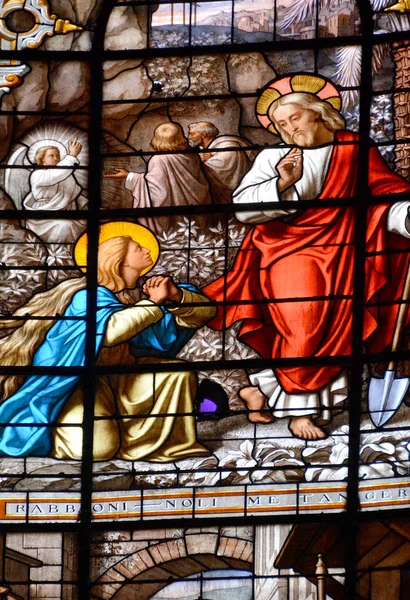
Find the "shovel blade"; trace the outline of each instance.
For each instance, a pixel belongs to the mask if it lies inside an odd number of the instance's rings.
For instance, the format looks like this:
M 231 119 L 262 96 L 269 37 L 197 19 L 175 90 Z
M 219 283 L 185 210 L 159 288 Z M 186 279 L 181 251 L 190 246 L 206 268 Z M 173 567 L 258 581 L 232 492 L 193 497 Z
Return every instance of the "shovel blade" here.
M 399 407 L 405 395 L 410 383 L 410 378 L 394 378 L 395 372 L 387 370 L 383 379 L 371 378 L 369 385 L 368 395 L 368 399 L 370 415 L 372 421 L 376 427 L 381 427 L 391 419 Z

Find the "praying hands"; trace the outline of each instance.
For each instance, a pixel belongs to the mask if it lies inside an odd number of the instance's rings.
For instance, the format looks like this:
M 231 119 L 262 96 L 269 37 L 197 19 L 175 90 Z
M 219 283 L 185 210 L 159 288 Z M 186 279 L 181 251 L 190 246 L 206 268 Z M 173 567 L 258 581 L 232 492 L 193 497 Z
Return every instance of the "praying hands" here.
M 143 291 L 148 297 L 151 300 L 157 304 L 163 303 L 167 301 L 180 303 L 182 299 L 182 290 L 176 286 L 171 277 L 155 276 L 147 280 L 147 281 L 143 287 Z

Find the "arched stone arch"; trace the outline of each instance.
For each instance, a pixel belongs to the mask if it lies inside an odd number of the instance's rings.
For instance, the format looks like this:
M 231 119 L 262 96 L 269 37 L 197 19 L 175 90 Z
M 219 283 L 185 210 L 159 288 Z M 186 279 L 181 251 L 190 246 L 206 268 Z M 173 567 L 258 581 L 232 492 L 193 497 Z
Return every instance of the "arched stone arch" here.
M 98 578 L 92 592 L 92 598 L 103 600 L 108 600 L 112 598 L 116 600 L 148 600 L 154 594 L 171 583 L 200 572 L 218 569 L 237 569 L 253 571 L 253 543 L 249 540 L 233 536 L 222 535 L 218 532 L 201 532 L 197 530 L 188 530 L 179 537 L 163 540 L 153 545 L 149 545 L 121 559 Z

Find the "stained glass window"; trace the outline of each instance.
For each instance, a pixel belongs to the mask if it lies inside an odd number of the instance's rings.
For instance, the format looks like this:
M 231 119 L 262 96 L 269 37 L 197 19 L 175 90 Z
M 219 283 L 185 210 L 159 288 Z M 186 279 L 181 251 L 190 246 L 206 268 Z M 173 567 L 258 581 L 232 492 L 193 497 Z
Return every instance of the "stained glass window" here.
M 402 599 L 408 598 L 410 519 L 409 435 L 410 164 L 409 157 L 409 3 L 405 0 L 246 0 L 192 1 L 4 0 L 0 4 L 0 395 L 0 594 L 1 598 L 207 600 L 219 598 L 250 600 Z

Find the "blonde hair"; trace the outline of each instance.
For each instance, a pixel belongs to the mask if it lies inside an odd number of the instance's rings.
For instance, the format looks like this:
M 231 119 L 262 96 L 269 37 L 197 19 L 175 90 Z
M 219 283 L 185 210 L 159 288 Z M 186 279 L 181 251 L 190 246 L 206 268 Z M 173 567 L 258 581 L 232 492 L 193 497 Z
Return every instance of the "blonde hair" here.
M 124 290 L 127 287 L 122 274 L 122 265 L 128 250 L 129 244 L 132 239 L 130 236 L 117 236 L 101 243 L 98 248 L 98 281 L 99 285 L 103 286 L 116 293 L 120 300 L 127 304 L 134 302 L 133 298 Z
M 43 166 L 44 162 L 44 158 L 48 150 L 57 150 L 61 160 L 61 157 L 59 149 L 55 146 L 43 146 L 37 150 L 34 160 L 37 165 L 42 166 Z
M 9 334 L 0 340 L 0 366 L 27 366 L 32 364 L 33 357 L 36 351 L 43 342 L 48 331 L 58 319 L 58 315 L 64 314 L 75 293 L 86 287 L 86 276 L 74 279 L 69 279 L 59 284 L 51 290 L 37 294 L 23 306 L 15 311 L 10 319 L 0 320 L 0 333 Z M 124 304 L 135 303 L 134 299 L 124 290 L 126 285 L 121 273 L 121 265 L 126 255 L 131 237 L 127 236 L 113 238 L 104 242 L 99 246 L 98 259 L 98 283 L 115 293 Z M 24 382 L 25 376 L 17 375 L 0 375 L 0 400 L 4 400 L 16 392 Z
M 57 315 L 64 313 L 72 298 L 75 293 L 86 286 L 86 277 L 64 281 L 49 291 L 37 294 L 27 303 L 13 313 L 12 318 L 0 321 L 0 332 L 14 330 L 14 331 L 0 340 L 0 365 L 4 367 L 11 366 L 26 366 L 31 364 L 34 354 L 45 338 L 48 331 L 57 319 Z M 12 395 L 23 384 L 25 377 L 18 375 L 0 375 L 0 399 L 3 400 Z M 44 317 L 38 320 L 34 317 Z
M 273 122 L 279 134 L 286 143 L 290 143 L 291 139 L 276 121 L 274 117 L 274 112 L 278 107 L 293 104 L 298 105 L 304 109 L 308 109 L 318 114 L 324 126 L 331 132 L 335 132 L 345 128 L 345 121 L 342 115 L 329 103 L 319 99 L 316 95 L 305 92 L 295 92 L 281 97 L 274 101 L 268 111 L 268 116 Z
M 173 150 L 175 151 L 188 149 L 189 145 L 182 128 L 179 124 L 168 122 L 158 125 L 154 131 L 154 135 L 151 141 L 151 145 L 155 151 L 168 150 Z

